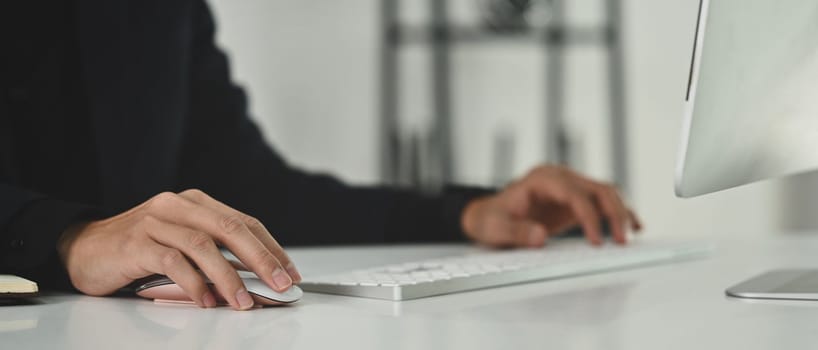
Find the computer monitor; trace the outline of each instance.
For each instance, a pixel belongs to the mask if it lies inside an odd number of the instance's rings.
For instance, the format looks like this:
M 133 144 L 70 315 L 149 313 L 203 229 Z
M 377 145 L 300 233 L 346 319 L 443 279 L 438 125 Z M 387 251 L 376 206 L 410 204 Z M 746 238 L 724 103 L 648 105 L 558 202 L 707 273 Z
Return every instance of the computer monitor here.
M 676 195 L 682 197 L 692 197 L 778 176 L 803 172 L 818 168 L 818 0 L 701 0 L 688 85 L 682 139 L 675 179 Z

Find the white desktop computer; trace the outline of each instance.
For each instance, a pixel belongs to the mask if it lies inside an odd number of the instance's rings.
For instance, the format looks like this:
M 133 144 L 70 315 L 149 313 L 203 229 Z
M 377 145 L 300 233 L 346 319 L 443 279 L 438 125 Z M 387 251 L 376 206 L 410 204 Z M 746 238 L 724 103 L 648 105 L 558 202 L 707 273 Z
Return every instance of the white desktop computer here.
M 701 0 L 699 17 L 686 99 L 686 105 L 676 178 L 676 194 L 681 197 L 692 197 L 778 176 L 818 169 L 818 2 L 811 0 Z
M 676 194 L 681 197 L 692 197 L 770 178 L 818 169 L 818 2 L 811 0 L 701 0 L 686 100 L 686 107 L 676 177 Z M 800 299 L 818 300 L 818 270 L 804 269 L 787 269 L 770 271 L 727 289 L 726 293 L 731 296 L 749 298 Z

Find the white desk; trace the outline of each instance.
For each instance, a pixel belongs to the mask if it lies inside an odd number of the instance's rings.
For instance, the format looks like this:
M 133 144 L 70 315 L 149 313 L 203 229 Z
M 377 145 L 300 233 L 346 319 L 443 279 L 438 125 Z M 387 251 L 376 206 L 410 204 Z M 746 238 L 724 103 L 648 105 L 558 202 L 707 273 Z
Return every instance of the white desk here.
M 100 298 L 72 295 L 42 296 L 40 305 L 0 307 L 0 349 L 111 349 L 196 348 L 219 349 L 615 349 L 807 349 L 818 345 L 818 302 L 748 302 L 725 298 L 723 290 L 729 285 L 773 267 L 818 266 L 818 237 L 770 237 L 762 240 L 718 242 L 715 254 L 706 259 L 619 272 L 399 302 L 355 298 L 308 293 L 296 306 L 237 312 L 224 308 L 204 310 L 191 306 L 158 305 L 138 298 Z M 464 246 L 303 249 L 289 250 L 304 274 L 325 273 L 365 266 L 456 253 L 468 248 Z

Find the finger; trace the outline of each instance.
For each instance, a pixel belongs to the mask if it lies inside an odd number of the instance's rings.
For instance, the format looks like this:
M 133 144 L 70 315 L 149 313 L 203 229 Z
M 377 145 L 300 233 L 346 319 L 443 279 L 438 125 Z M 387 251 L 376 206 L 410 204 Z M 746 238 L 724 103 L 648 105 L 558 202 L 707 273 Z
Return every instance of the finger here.
M 621 244 L 625 244 L 627 239 L 625 229 L 625 224 L 628 219 L 628 211 L 616 192 L 611 186 L 599 185 L 595 187 L 595 195 L 600 208 L 608 223 L 611 230 L 614 241 Z
M 193 267 L 179 250 L 167 247 L 152 241 L 146 240 L 140 250 L 136 255 L 140 257 L 140 263 L 145 269 L 154 273 L 165 275 L 177 284 L 187 295 L 192 300 L 201 307 L 215 307 L 215 299 L 201 276 Z
M 171 223 L 165 222 L 147 215 L 145 219 L 146 233 L 150 238 L 163 245 L 180 251 L 195 262 L 198 267 L 205 273 L 225 300 L 236 309 L 247 309 L 253 306 L 253 301 L 234 267 L 223 257 L 212 238 L 208 234 Z
M 544 200 L 551 200 L 567 206 L 571 208 L 573 214 L 583 229 L 585 237 L 591 244 L 598 245 L 602 243 L 602 238 L 600 233 L 599 222 L 600 216 L 593 203 L 591 202 L 589 194 L 578 183 L 571 181 L 550 181 L 548 176 L 541 178 L 532 178 L 530 183 L 536 196 Z M 563 175 L 571 179 L 580 178 L 567 170 L 563 170 L 568 175 Z
M 285 272 L 284 268 L 278 260 L 256 237 L 247 227 L 239 215 L 227 215 L 196 203 L 175 194 L 164 193 L 152 198 L 152 203 L 148 208 L 149 213 L 164 221 L 170 222 L 209 234 L 229 249 L 237 258 L 254 272 L 262 280 L 273 289 L 280 292 L 287 290 L 293 282 Z M 283 274 L 283 278 L 274 279 L 274 275 L 279 278 Z
M 643 228 L 642 222 L 639 218 L 632 210 L 628 210 L 628 214 L 630 219 L 631 225 L 632 230 L 635 232 L 640 232 Z
M 542 247 L 546 242 L 548 237 L 546 228 L 542 225 L 534 221 L 526 220 L 516 220 L 511 224 L 512 236 L 514 239 L 514 245 L 522 247 Z
M 603 199 L 607 202 L 608 209 L 603 208 L 606 212 L 606 216 L 610 217 L 609 211 L 617 213 L 621 221 L 621 224 L 614 224 L 613 221 L 609 221 L 610 226 L 622 227 L 621 236 L 624 239 L 620 241 L 617 237 L 617 233 L 613 232 L 615 240 L 619 243 L 625 243 L 627 236 L 625 231 L 626 222 L 630 222 L 630 227 L 632 231 L 637 232 L 642 229 L 641 223 L 633 211 L 628 208 L 627 205 L 614 186 L 601 184 L 578 175 L 578 179 L 586 186 L 593 188 L 599 193 L 598 198 L 601 208 Z
M 237 215 L 243 219 L 245 224 L 261 243 L 271 251 L 285 269 L 293 284 L 301 282 L 301 276 L 290 257 L 286 253 L 279 243 L 275 240 L 273 236 L 260 221 L 229 206 L 213 198 L 202 191 L 193 189 L 182 192 L 179 195 L 199 204 L 220 212 L 226 215 Z M 287 282 L 282 280 L 281 283 Z
M 577 193 L 573 195 L 569 201 L 569 205 L 580 224 L 583 229 L 585 237 L 591 244 L 598 245 L 602 244 L 603 240 L 600 231 L 599 223 L 600 217 L 599 213 L 586 194 L 582 193 Z
M 248 267 L 239 261 L 232 260 L 228 260 L 228 261 L 235 270 L 240 271 L 251 271 Z

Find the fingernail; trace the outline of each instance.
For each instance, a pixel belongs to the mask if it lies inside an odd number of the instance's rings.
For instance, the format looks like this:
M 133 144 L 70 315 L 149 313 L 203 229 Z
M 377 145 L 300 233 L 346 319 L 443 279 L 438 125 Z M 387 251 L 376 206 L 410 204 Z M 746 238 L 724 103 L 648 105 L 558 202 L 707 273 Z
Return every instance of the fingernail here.
M 280 268 L 276 268 L 276 269 L 273 273 L 273 281 L 278 290 L 281 291 L 285 290 L 290 287 L 292 283 L 292 279 L 290 277 L 285 271 Z
M 295 267 L 293 263 L 290 263 L 286 269 L 287 272 L 292 279 L 294 283 L 300 282 L 302 279 L 302 277 Z
M 254 304 L 252 297 L 249 294 L 245 289 L 240 289 L 236 294 L 236 298 L 239 304 L 240 308 L 240 309 L 245 310 L 251 308 Z
M 216 306 L 216 300 L 213 294 L 209 291 L 206 291 L 202 297 L 202 302 L 205 308 L 211 308 Z

